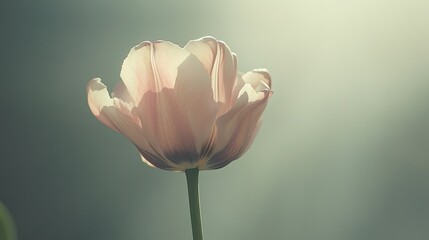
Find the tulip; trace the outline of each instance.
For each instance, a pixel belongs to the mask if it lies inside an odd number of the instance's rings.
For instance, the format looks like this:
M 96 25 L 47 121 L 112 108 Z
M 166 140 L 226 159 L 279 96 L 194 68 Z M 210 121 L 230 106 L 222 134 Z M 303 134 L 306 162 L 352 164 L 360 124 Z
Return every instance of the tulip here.
M 222 168 L 245 153 L 253 141 L 261 123 L 261 116 L 272 93 L 270 76 L 266 69 L 256 69 L 243 74 L 237 73 L 237 59 L 226 44 L 211 37 L 204 37 L 188 42 L 183 48 L 168 41 L 143 42 L 132 48 L 123 63 L 120 76 L 122 80 L 116 86 L 110 96 L 106 86 L 97 78 L 91 80 L 87 87 L 88 101 L 90 109 L 97 119 L 110 128 L 124 135 L 137 147 L 143 161 L 150 166 L 161 169 L 186 172 L 191 208 L 191 218 L 193 229 L 201 227 L 199 212 L 198 183 L 198 171 Z M 198 228 L 194 234 L 194 239 L 202 239 L 202 231 Z

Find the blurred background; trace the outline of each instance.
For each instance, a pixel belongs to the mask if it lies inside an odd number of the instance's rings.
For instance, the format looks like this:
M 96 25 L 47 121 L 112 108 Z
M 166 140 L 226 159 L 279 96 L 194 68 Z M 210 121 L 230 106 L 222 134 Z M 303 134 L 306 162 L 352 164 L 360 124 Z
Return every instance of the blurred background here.
M 100 77 L 111 89 L 119 79 L 120 67 L 130 48 L 143 40 L 169 40 L 183 46 L 188 40 L 211 35 L 226 42 L 238 56 L 239 68 L 242 72 L 261 67 L 268 68 L 272 75 L 274 93 L 264 115 L 264 123 L 251 149 L 240 159 L 220 170 L 201 172 L 200 179 L 202 210 L 205 236 L 207 240 L 258 240 L 263 239 L 316 240 L 423 240 L 429 237 L 429 0 L 373 0 L 350 1 L 333 0 L 195 1 L 131 0 L 115 1 L 87 0 L 65 1 L 47 0 L 31 1 L 1 1 L 0 6 L 1 43 L 0 48 L 1 91 L 0 200 L 8 207 L 16 222 L 19 240 L 59 239 L 64 240 L 143 240 L 190 240 L 191 235 L 185 175 L 150 168 L 142 163 L 135 148 L 122 136 L 105 127 L 92 116 L 86 102 L 86 84 L 92 77 Z

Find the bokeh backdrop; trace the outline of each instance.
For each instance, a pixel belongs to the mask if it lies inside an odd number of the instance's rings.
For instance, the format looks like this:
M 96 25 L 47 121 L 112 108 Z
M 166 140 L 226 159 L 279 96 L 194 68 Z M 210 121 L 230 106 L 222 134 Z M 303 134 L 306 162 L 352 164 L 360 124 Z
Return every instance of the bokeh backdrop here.
M 0 200 L 8 207 L 16 222 L 20 240 L 191 240 L 191 235 L 185 178 L 184 174 L 153 169 L 143 164 L 132 144 L 97 121 L 90 112 L 86 100 L 86 84 L 92 77 L 101 77 L 110 88 L 119 80 L 120 67 L 130 48 L 143 40 L 169 40 L 183 46 L 188 40 L 210 35 L 225 41 L 238 56 L 239 69 L 243 72 L 258 67 L 268 68 L 272 74 L 274 94 L 265 112 L 263 125 L 251 149 L 240 159 L 220 170 L 202 172 L 200 176 L 203 221 L 206 240 L 250 240 L 273 239 L 298 240 L 423 240 L 429 237 L 429 0 L 362 0 L 358 1 L 326 0 L 201 1 L 127 0 L 117 1 L 85 0 L 65 1 L 51 0 L 25 1 L 0 2 L 0 65 L 1 91 Z

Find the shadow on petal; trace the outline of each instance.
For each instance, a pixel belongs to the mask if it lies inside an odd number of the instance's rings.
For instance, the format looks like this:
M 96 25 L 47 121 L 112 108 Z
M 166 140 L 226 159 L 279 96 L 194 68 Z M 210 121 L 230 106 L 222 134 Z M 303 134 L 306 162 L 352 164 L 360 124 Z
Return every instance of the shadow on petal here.
M 193 55 L 189 55 L 177 69 L 177 74 L 174 88 L 164 88 L 160 91 L 156 92 L 150 91 L 145 93 L 137 107 L 133 109 L 133 113 L 137 115 L 141 119 L 143 132 L 150 144 L 157 147 L 165 158 L 182 167 L 189 168 L 195 167 L 200 157 L 200 153 L 203 146 L 209 139 L 215 121 L 218 108 L 212 96 L 210 78 L 204 69 L 201 62 Z
M 214 154 L 202 169 L 215 169 L 223 167 L 230 163 L 232 161 L 242 156 L 247 151 L 254 139 L 259 129 L 261 122 L 260 117 L 266 106 L 268 98 L 270 97 L 270 92 L 265 92 L 265 98 L 256 101 L 248 103 L 248 97 L 247 93 L 244 93 L 237 102 L 236 106 L 217 120 L 216 125 L 218 129 L 218 133 L 216 145 L 216 150 Z

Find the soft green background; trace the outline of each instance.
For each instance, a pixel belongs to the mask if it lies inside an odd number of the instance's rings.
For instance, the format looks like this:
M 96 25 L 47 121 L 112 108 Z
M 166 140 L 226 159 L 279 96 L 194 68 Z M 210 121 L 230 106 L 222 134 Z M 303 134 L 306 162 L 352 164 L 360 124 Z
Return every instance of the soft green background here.
M 122 62 L 131 47 L 143 40 L 165 39 L 184 45 L 188 40 L 211 34 L 226 42 L 238 56 L 240 71 L 266 66 L 272 74 L 274 94 L 264 115 L 264 124 L 251 149 L 239 160 L 220 170 L 205 172 L 200 175 L 202 208 L 206 240 L 250 240 L 273 239 L 298 240 L 426 240 L 429 235 L 429 0 L 347 0 L 180 1 L 115 1 L 85 0 L 71 1 L 45 0 L 0 2 L 1 95 L 0 200 L 8 207 L 17 224 L 19 238 L 23 240 L 168 240 L 190 240 L 191 234 L 184 174 L 163 171 L 150 168 L 141 162 L 135 149 L 125 138 L 102 125 L 90 114 L 86 101 L 85 85 L 92 77 L 101 77 L 110 88 L 118 81 Z

